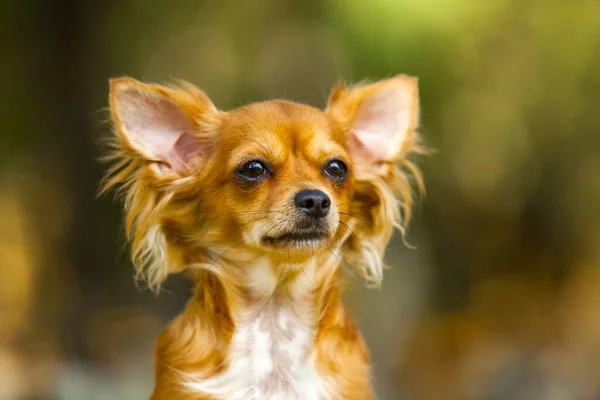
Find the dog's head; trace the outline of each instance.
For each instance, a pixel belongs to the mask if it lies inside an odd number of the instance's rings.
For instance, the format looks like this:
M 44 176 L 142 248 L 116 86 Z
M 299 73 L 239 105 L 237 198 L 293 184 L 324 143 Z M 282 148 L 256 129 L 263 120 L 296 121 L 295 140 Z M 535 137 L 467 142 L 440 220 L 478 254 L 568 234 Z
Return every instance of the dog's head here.
M 405 155 L 420 150 L 415 130 L 418 122 L 418 95 L 416 79 L 405 76 L 398 76 L 378 83 L 335 88 L 325 110 L 285 101 L 271 101 L 249 105 L 227 112 L 218 110 L 203 92 L 188 84 L 173 88 L 146 84 L 125 77 L 111 81 L 110 105 L 116 133 L 114 158 L 118 160 L 106 180 L 106 188 L 120 184 L 126 195 L 127 229 L 133 244 L 134 260 L 140 271 L 147 273 L 151 286 L 158 287 L 168 273 L 193 264 L 212 262 L 218 258 L 235 260 L 241 257 L 266 256 L 274 260 L 303 260 L 323 252 L 340 251 L 346 261 L 356 265 L 364 277 L 376 284 L 381 280 L 383 251 L 395 226 L 402 229 L 410 216 L 411 192 L 406 175 L 398 166 L 402 166 L 418 178 L 418 174 Z M 400 213 L 397 200 L 399 195 L 404 212 Z

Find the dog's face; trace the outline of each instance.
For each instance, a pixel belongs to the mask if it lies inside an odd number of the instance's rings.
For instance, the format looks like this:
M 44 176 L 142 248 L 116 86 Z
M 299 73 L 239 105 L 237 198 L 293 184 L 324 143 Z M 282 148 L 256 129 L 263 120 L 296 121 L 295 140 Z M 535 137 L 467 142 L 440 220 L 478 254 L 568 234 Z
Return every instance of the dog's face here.
M 417 149 L 415 130 L 418 117 L 417 81 L 404 75 L 374 84 L 335 89 L 325 110 L 285 101 L 271 101 L 249 105 L 227 112 L 219 111 L 201 91 L 189 85 L 177 89 L 145 84 L 127 78 L 111 81 L 111 108 L 118 139 L 116 146 L 122 162 L 109 184 L 129 182 L 127 204 L 135 251 L 139 241 L 138 258 L 155 257 L 147 248 L 162 243 L 161 253 L 183 266 L 198 261 L 192 254 L 214 257 L 226 257 L 241 252 L 280 257 L 312 257 L 317 253 L 345 246 L 348 257 L 357 259 L 370 247 L 372 252 L 382 253 L 394 223 L 400 223 L 394 196 L 396 190 L 410 206 L 405 177 L 395 166 L 397 161 L 406 162 L 404 154 Z
M 269 252 L 313 252 L 325 246 L 331 246 L 340 225 L 340 213 L 347 213 L 353 193 L 352 161 L 347 151 L 344 133 L 321 111 L 307 106 L 281 101 L 274 101 L 246 106 L 223 115 L 223 119 L 214 136 L 217 143 L 214 155 L 215 162 L 210 165 L 210 174 L 215 178 L 212 193 L 204 199 L 206 217 L 215 219 L 214 232 L 219 231 L 226 242 L 237 239 L 257 250 Z

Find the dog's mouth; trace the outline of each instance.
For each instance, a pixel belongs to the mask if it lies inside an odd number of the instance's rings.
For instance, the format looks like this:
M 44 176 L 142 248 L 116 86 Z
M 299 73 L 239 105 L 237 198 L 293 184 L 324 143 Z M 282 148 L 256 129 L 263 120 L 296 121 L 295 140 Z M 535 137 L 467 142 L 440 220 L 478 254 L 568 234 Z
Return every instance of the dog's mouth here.
M 327 231 L 323 230 L 314 230 L 310 231 L 287 232 L 277 236 L 266 236 L 262 238 L 263 244 L 272 247 L 283 247 L 298 246 L 302 247 L 308 245 L 317 244 L 327 239 L 328 237 Z

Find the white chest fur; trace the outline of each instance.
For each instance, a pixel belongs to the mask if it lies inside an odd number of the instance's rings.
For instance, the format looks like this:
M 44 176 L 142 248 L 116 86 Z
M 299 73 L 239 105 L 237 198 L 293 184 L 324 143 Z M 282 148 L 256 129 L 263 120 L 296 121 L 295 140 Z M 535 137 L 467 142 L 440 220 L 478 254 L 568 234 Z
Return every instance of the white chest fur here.
M 191 390 L 199 393 L 211 395 L 223 400 L 319 400 L 328 399 L 326 384 L 316 373 L 310 353 L 314 343 L 314 331 L 307 322 L 306 318 L 302 318 L 293 308 L 268 304 L 240 318 L 236 323 L 236 330 L 232 338 L 229 359 L 229 368 L 219 375 L 203 380 L 189 380 L 185 385 Z

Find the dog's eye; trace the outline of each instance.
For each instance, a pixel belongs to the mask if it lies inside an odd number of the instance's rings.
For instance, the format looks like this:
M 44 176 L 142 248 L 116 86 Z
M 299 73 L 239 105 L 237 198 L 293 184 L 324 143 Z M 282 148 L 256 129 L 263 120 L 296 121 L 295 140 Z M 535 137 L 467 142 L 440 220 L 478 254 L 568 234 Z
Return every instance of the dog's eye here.
M 329 176 L 335 179 L 344 179 L 348 173 L 348 169 L 347 165 L 343 162 L 339 160 L 332 160 L 327 163 L 324 167 L 324 172 Z
M 262 162 L 254 160 L 256 161 L 251 161 L 244 164 L 236 171 L 237 175 L 247 180 L 254 181 L 258 180 L 264 177 L 268 174 L 268 170 Z

